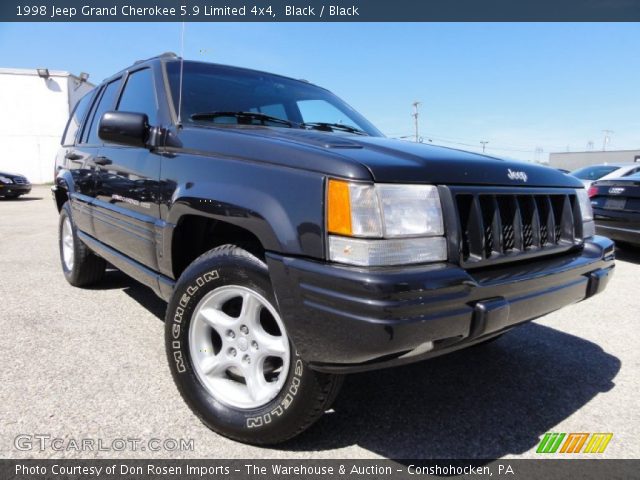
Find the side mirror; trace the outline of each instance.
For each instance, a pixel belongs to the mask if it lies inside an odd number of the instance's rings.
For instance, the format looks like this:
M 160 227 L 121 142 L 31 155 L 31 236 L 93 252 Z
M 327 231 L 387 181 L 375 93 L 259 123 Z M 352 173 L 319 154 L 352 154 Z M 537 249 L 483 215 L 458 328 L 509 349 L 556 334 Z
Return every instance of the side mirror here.
M 150 129 L 147 114 L 115 111 L 110 111 L 103 114 L 100 120 L 98 132 L 98 136 L 103 140 L 107 142 L 136 147 L 145 147 L 149 134 Z

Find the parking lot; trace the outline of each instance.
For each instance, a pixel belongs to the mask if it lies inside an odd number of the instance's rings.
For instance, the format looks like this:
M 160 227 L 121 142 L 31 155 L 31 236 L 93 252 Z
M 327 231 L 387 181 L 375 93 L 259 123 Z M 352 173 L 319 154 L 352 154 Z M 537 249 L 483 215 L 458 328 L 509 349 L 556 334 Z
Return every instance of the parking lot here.
M 616 272 L 605 293 L 514 330 L 496 342 L 411 366 L 349 376 L 332 410 L 305 434 L 277 448 L 256 448 L 230 441 L 204 428 L 184 404 L 172 382 L 164 352 L 163 333 L 164 303 L 145 287 L 113 270 L 99 287 L 83 290 L 69 286 L 60 271 L 57 242 L 57 216 L 48 187 L 36 187 L 28 197 L 12 201 L 0 200 L 0 343 L 5 365 L 0 371 L 2 402 L 0 410 L 0 457 L 77 457 L 310 458 L 465 458 L 536 457 L 535 449 L 545 432 L 610 432 L 614 434 L 603 458 L 640 458 L 640 440 L 637 429 L 640 424 L 640 290 L 640 250 L 618 250 Z M 64 439 L 103 439 L 109 445 L 113 439 L 193 439 L 193 451 L 137 451 L 18 450 L 14 444 L 15 436 L 42 434 Z

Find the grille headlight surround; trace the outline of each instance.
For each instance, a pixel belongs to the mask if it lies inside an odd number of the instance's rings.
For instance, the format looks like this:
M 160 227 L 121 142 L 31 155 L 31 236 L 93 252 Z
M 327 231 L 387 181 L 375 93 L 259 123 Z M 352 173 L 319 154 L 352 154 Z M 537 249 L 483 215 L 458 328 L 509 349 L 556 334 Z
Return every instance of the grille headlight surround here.
M 331 261 L 362 266 L 377 266 L 400 265 L 445 261 L 447 257 L 447 252 L 442 209 L 437 187 L 428 185 L 370 184 L 330 179 L 328 183 L 327 200 L 327 227 L 329 234 L 329 256 Z
M 383 239 L 365 239 L 330 235 L 329 240 L 330 260 L 337 262 L 360 266 L 388 266 L 436 262 L 446 260 L 447 256 L 447 247 L 445 237 L 427 237 Z
M 594 216 L 590 198 L 587 191 L 583 188 L 575 190 L 578 201 L 582 219 L 583 227 L 583 239 L 591 237 L 595 235 L 595 227 Z

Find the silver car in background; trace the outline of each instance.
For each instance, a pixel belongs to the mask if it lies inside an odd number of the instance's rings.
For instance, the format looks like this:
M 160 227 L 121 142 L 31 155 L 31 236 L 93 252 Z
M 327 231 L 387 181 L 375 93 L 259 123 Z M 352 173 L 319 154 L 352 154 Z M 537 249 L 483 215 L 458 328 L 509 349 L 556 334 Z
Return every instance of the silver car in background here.
M 581 180 L 587 189 L 595 180 L 603 180 L 628 176 L 640 172 L 640 162 L 634 163 L 618 163 L 591 165 L 573 171 L 569 174 Z

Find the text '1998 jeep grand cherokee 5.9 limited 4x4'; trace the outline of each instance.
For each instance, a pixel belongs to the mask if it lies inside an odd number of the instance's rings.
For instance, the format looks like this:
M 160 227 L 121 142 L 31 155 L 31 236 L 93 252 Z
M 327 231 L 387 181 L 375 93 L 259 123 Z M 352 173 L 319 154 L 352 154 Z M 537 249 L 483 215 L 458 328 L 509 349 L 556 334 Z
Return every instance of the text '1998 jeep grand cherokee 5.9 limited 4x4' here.
M 166 348 L 172 374 L 185 401 L 207 426 L 228 437 L 255 444 L 279 443 L 303 431 L 327 409 L 337 393 L 342 374 L 418 361 L 491 339 L 515 326 L 603 291 L 615 265 L 612 241 L 595 235 L 590 203 L 580 181 L 549 168 L 437 147 L 387 139 L 363 117 L 330 92 L 308 83 L 258 71 L 187 61 L 167 53 L 122 70 L 79 101 L 68 124 L 58 157 L 54 196 L 59 213 L 60 253 L 65 278 L 75 287 L 98 282 L 108 262 L 149 287 L 168 302 L 166 317 Z

